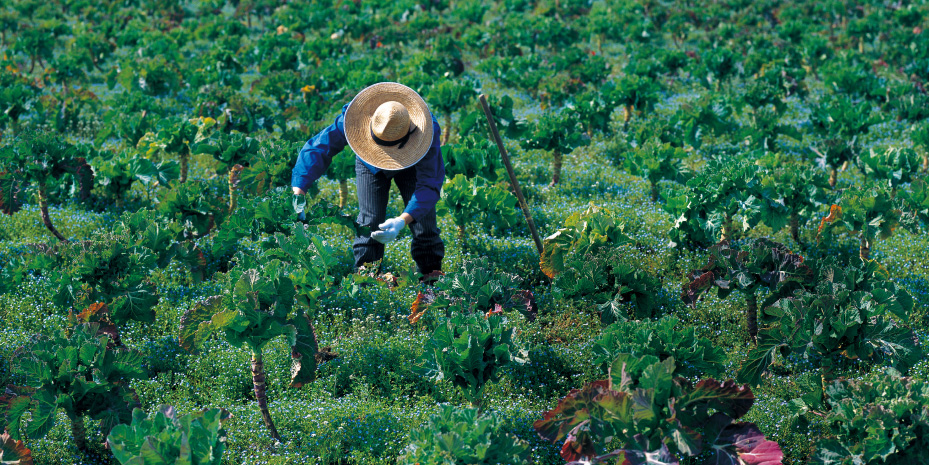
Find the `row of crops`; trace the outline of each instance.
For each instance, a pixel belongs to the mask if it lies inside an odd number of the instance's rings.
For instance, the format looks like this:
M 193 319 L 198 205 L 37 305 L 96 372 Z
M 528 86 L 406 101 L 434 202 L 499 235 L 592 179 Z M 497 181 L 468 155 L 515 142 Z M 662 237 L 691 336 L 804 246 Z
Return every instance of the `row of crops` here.
M 560 0 L 330 1 L 14 0 L 0 6 L 0 381 L 0 461 L 4 463 L 133 463 L 510 464 L 576 462 L 645 464 L 928 463 L 928 246 L 928 7 L 921 2 Z M 431 285 L 418 282 L 405 232 L 378 264 L 354 271 L 350 242 L 368 229 L 355 223 L 355 155 L 347 148 L 307 196 L 290 195 L 291 170 L 301 145 L 333 120 L 358 91 L 382 80 L 401 82 L 422 94 L 441 125 L 446 177 L 437 211 L 446 247 L 444 275 Z M 544 243 L 537 251 L 477 99 L 486 94 Z M 395 198 L 387 214 L 404 208 Z

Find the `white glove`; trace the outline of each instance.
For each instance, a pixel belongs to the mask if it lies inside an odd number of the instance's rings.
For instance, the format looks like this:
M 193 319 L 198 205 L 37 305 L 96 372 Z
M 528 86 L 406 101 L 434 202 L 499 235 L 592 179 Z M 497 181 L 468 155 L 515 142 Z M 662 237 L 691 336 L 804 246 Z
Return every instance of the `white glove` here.
M 387 244 L 394 240 L 406 225 L 406 223 L 404 219 L 400 217 L 395 217 L 384 222 L 378 225 L 381 231 L 373 231 L 370 237 L 383 244 Z

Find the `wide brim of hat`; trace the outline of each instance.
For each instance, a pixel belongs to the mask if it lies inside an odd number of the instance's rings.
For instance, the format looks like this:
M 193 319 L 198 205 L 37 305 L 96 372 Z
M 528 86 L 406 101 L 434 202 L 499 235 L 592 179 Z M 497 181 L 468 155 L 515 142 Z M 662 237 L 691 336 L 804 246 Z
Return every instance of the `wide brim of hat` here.
M 354 98 L 347 108 L 344 121 L 345 135 L 348 143 L 354 152 L 365 162 L 377 168 L 387 170 L 400 170 L 414 165 L 425 155 L 431 145 L 433 137 L 433 126 L 432 117 L 426 102 L 412 89 L 399 83 L 383 82 L 365 88 Z M 376 143 L 372 137 L 370 126 L 373 115 L 379 106 L 390 101 L 400 102 L 407 110 L 412 124 L 416 128 L 402 148 L 395 146 L 382 146 Z

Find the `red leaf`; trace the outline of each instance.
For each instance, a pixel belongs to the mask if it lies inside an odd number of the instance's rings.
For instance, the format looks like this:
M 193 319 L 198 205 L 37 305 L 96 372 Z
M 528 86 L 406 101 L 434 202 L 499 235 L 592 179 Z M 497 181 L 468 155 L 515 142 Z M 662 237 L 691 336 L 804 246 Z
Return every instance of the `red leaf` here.
M 511 296 L 511 301 L 521 314 L 530 322 L 534 321 L 538 313 L 538 309 L 533 292 L 526 290 L 518 290 Z
M 0 437 L 0 461 L 4 464 L 34 464 L 30 449 L 26 447 L 22 441 L 13 440 L 9 434 L 3 433 Z
M 712 464 L 771 464 L 778 465 L 782 464 L 783 454 L 777 442 L 767 440 L 755 424 L 747 422 L 734 422 L 728 417 L 720 413 L 715 413 L 708 422 L 707 428 Z M 717 431 L 717 435 L 712 434 Z
M 593 458 L 597 453 L 590 432 L 591 422 L 599 422 L 608 411 L 620 411 L 624 409 L 623 402 L 628 400 L 629 394 L 610 390 L 608 379 L 587 384 L 581 390 L 575 389 L 571 390 L 568 395 L 560 401 L 556 408 L 544 414 L 544 419 L 536 421 L 533 426 L 541 438 L 555 443 L 563 439 L 565 440 L 559 454 L 567 461 L 576 461 L 582 458 Z
M 713 271 L 707 271 L 700 275 L 690 283 L 683 285 L 681 299 L 688 305 L 693 307 L 700 297 L 701 292 L 713 286 L 715 278 Z
M 426 293 L 418 292 L 417 297 L 411 307 L 411 314 L 408 318 L 411 324 L 415 324 L 426 312 L 430 303 L 432 302 L 435 297 L 429 291 Z
M 839 219 L 842 214 L 842 210 L 840 206 L 836 205 L 831 205 L 830 211 L 829 215 L 823 218 L 818 229 L 818 237 L 825 226 L 825 225 Z

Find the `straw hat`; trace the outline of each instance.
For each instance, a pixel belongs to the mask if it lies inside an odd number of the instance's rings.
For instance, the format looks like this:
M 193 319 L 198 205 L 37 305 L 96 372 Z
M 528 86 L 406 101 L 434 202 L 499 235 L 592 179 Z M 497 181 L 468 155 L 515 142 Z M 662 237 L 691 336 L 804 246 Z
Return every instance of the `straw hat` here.
M 345 135 L 348 143 L 354 152 L 364 161 L 377 168 L 387 170 L 400 170 L 414 165 L 425 155 L 431 145 L 433 137 L 433 125 L 432 116 L 425 101 L 413 90 L 406 86 L 392 82 L 383 82 L 365 88 L 354 98 L 347 108 L 344 121 Z

